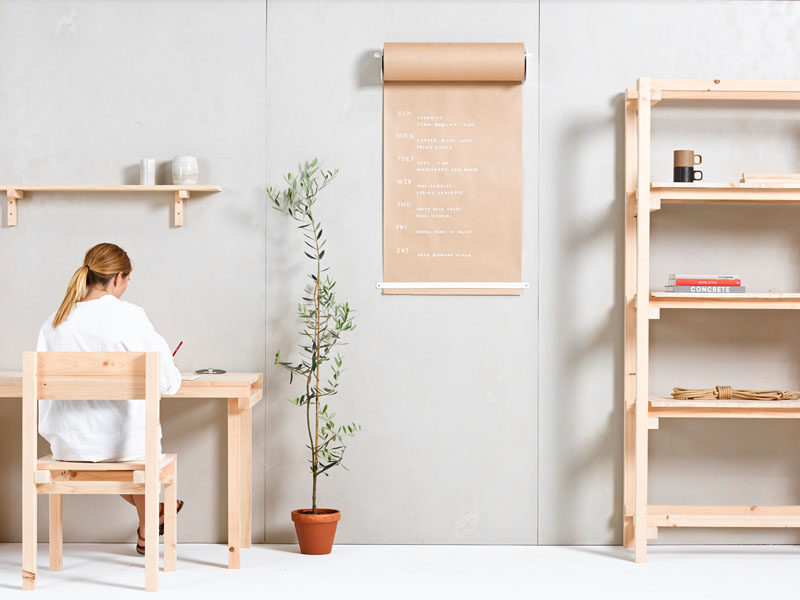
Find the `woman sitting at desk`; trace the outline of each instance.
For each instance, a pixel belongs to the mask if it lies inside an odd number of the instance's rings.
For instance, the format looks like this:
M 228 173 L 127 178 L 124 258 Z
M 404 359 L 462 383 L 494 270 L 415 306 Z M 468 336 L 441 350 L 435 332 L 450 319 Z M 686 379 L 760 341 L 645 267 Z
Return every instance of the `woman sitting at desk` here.
M 160 355 L 160 392 L 167 395 L 176 393 L 181 385 L 181 377 L 164 338 L 157 333 L 142 308 L 120 299 L 127 287 L 132 269 L 130 260 L 126 252 L 114 244 L 102 243 L 91 248 L 86 254 L 82 265 L 73 275 L 59 309 L 47 318 L 39 333 L 37 350 L 44 352 L 107 352 L 158 351 Z M 143 459 L 145 452 L 145 403 L 140 401 L 120 401 L 98 400 L 74 401 L 42 400 L 39 404 L 39 433 L 50 443 L 53 459 L 68 461 L 126 461 Z M 144 555 L 144 495 L 122 495 L 123 499 L 136 507 L 139 520 L 137 551 Z M 178 511 L 184 502 L 178 501 Z

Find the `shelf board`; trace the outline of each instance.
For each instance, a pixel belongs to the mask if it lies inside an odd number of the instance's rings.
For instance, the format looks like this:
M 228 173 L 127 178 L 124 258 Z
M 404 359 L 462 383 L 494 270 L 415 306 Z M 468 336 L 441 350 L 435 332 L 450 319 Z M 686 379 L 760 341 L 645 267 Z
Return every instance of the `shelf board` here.
M 800 527 L 800 506 L 760 506 L 756 505 L 736 506 L 717 506 L 701 505 L 697 506 L 681 505 L 648 505 L 647 510 L 647 527 Z
M 699 293 L 650 292 L 649 308 L 660 309 L 787 309 L 793 310 L 800 309 L 800 293 L 723 293 L 717 294 Z
M 7 226 L 13 226 L 17 224 L 18 201 L 23 198 L 25 193 L 54 192 L 70 193 L 93 192 L 114 192 L 135 193 L 172 192 L 174 196 L 174 223 L 177 228 L 183 226 L 184 202 L 193 193 L 209 193 L 220 192 L 222 188 L 218 185 L 91 185 L 69 184 L 34 185 L 0 185 L 0 191 L 5 191 L 7 196 Z
M 190 192 L 219 192 L 222 188 L 218 185 L 97 185 L 0 185 L 0 190 L 4 191 L 13 190 L 21 191 L 56 192 L 142 192 L 173 191 L 186 190 Z
M 687 204 L 800 204 L 800 181 L 795 182 L 779 181 L 781 182 L 737 183 L 652 183 L 650 188 L 651 198 L 651 210 L 658 210 L 664 203 Z
M 800 418 L 800 400 L 761 401 L 753 400 L 680 400 L 669 397 L 650 396 L 648 416 L 654 418 Z
M 667 79 L 650 79 L 650 91 L 651 103 L 656 103 L 662 100 L 746 100 L 769 101 L 793 101 L 800 100 L 800 81 L 788 80 L 689 80 Z M 626 93 L 626 99 L 630 101 L 638 99 L 638 90 L 634 88 L 627 88 Z

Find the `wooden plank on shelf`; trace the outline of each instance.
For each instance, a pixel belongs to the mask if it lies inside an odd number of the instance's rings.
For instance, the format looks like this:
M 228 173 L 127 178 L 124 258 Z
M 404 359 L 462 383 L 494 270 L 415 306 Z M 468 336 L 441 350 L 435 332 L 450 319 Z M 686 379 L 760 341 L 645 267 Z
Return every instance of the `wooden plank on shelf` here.
M 762 92 L 754 91 L 731 91 L 697 90 L 653 90 L 660 92 L 659 100 L 715 100 L 766 101 L 795 101 L 800 100 L 800 92 L 792 91 L 766 91 Z M 637 90 L 629 88 L 626 92 L 626 100 L 635 100 L 639 97 Z
M 800 516 L 800 505 L 649 505 L 647 514 L 704 515 L 749 515 L 774 516 L 781 515 Z
M 667 408 L 676 407 L 685 408 L 689 407 L 702 408 L 752 408 L 763 409 L 792 408 L 800 410 L 800 400 L 772 400 L 768 401 L 733 399 L 695 400 L 683 400 L 670 397 L 650 396 L 650 403 L 651 407 L 662 407 Z
M 800 184 L 800 174 L 796 173 L 769 174 L 765 173 L 742 173 L 740 183 L 796 183 Z
M 717 418 L 777 419 L 788 418 L 795 419 L 800 418 L 800 409 L 794 408 L 774 408 L 758 407 L 754 408 L 722 407 L 656 407 L 650 407 L 649 413 L 650 417 L 667 418 Z
M 647 518 L 647 527 L 741 527 L 764 528 L 800 528 L 800 514 L 792 515 L 705 515 L 683 514 L 650 514 Z
M 659 208 L 662 203 L 673 203 L 695 204 L 712 203 L 735 204 L 739 203 L 754 204 L 795 204 L 800 203 L 800 181 L 762 180 L 762 181 L 707 183 L 672 183 L 654 182 L 651 186 L 651 210 Z
M 696 191 L 711 190 L 721 190 L 730 191 L 743 190 L 800 189 L 800 180 L 778 181 L 770 179 L 762 179 L 764 180 L 740 182 L 651 182 L 651 191 L 667 190 L 678 192 L 692 190 Z
M 800 81 L 794 80 L 722 80 L 652 79 L 651 95 L 660 94 L 660 100 L 758 100 L 763 101 L 800 100 Z M 632 99 L 638 98 L 639 90 L 627 89 L 625 98 Z
M 0 190 L 15 190 L 19 192 L 84 192 L 150 192 L 169 191 L 173 192 L 183 190 L 190 192 L 219 192 L 222 188 L 218 185 L 115 185 L 84 185 L 62 184 L 47 184 L 45 185 L 0 185 Z
M 734 80 L 712 79 L 705 80 L 701 79 L 651 79 L 651 88 L 656 89 L 674 91 L 742 91 L 765 92 L 800 92 L 800 80 Z
M 650 292 L 650 306 L 661 309 L 753 309 L 776 310 L 795 310 L 800 309 L 800 294 L 796 293 L 753 292 L 741 293 L 685 293 L 663 292 Z

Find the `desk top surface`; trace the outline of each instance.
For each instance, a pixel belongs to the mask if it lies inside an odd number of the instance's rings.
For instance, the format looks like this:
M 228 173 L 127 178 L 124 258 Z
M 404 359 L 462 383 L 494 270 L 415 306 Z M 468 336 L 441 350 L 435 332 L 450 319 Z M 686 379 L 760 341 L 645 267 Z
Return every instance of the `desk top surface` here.
M 262 374 L 255 372 L 231 372 L 217 375 L 204 374 L 200 375 L 197 380 L 183 381 L 180 388 L 174 396 L 164 396 L 164 398 L 223 398 L 248 397 L 261 392 L 262 384 Z M 22 371 L 0 371 L 0 398 L 21 398 L 22 392 Z M 182 373 L 182 375 L 195 375 L 192 373 Z

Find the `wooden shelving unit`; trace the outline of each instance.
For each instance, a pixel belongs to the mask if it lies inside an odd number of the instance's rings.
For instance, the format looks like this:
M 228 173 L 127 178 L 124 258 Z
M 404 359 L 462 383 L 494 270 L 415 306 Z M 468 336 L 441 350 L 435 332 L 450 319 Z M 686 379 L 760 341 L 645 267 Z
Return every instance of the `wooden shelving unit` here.
M 16 226 L 18 217 L 18 202 L 27 193 L 55 192 L 68 193 L 102 192 L 109 193 L 113 192 L 138 193 L 172 192 L 174 196 L 173 209 L 175 227 L 183 227 L 184 207 L 185 200 L 189 199 L 192 193 L 212 193 L 221 191 L 221 186 L 217 185 L 156 185 L 152 186 L 142 185 L 0 185 L 0 191 L 5 191 L 7 196 L 7 226 Z
M 768 181 L 752 183 L 653 183 L 650 179 L 651 107 L 659 102 L 677 100 L 800 101 L 800 81 L 663 80 L 638 78 L 636 89 L 626 89 L 625 118 L 625 321 L 624 354 L 624 513 L 623 535 L 624 547 L 633 548 L 635 562 L 646 561 L 647 540 L 657 537 L 658 527 L 800 527 L 800 506 L 648 506 L 648 437 L 650 429 L 657 429 L 661 418 L 800 418 L 800 400 L 776 401 L 687 401 L 649 395 L 649 323 L 667 309 L 800 309 L 800 293 L 696 294 L 651 292 L 649 279 L 650 219 L 665 204 L 800 204 L 800 181 Z

